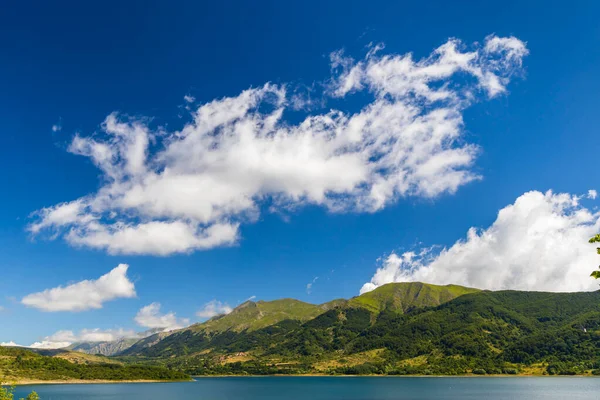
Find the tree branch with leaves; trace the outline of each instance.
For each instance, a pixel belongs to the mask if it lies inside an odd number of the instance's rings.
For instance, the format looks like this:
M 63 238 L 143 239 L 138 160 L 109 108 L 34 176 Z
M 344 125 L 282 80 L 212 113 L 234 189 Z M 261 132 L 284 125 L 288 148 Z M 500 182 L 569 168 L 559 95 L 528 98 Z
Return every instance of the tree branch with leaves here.
M 0 386 L 0 400 L 13 400 L 14 398 L 14 386 L 6 387 L 4 387 Z M 25 399 L 21 398 L 20 400 L 40 400 L 40 398 L 38 394 L 34 391 L 32 391 Z
M 589 243 L 600 243 L 600 234 L 598 234 L 593 237 L 589 239 Z M 600 267 L 599 265 L 599 269 L 592 272 L 590 276 L 596 279 L 599 279 L 600 277 Z M 597 247 L 597 252 L 600 256 L 600 247 Z

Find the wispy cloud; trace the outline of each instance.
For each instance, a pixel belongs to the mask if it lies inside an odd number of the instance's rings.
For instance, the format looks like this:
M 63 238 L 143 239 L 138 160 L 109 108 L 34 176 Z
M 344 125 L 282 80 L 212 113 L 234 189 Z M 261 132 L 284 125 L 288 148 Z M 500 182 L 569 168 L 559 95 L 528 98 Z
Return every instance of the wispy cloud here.
M 407 196 L 434 198 L 480 178 L 471 168 L 480 149 L 464 139 L 463 111 L 475 102 L 503 94 L 511 78 L 519 72 L 527 50 L 524 43 L 514 37 L 504 38 L 489 36 L 482 45 L 467 46 L 456 39 L 449 40 L 424 59 L 414 60 L 412 54 L 384 54 L 382 47 L 373 48 L 363 60 L 356 61 L 340 52 L 331 54 L 332 75 L 328 80 L 326 95 L 348 100 L 354 92 L 364 92 L 371 100 L 356 112 L 333 110 L 307 115 L 299 124 L 286 121 L 286 112 L 306 105 L 289 86 L 270 84 L 245 90 L 236 97 L 221 98 L 199 106 L 193 113 L 193 120 L 178 131 L 153 130 L 146 119 L 127 118 L 115 113 L 107 117 L 100 132 L 91 136 L 76 135 L 69 147 L 70 152 L 90 158 L 102 173 L 102 187 L 97 191 L 79 199 L 39 210 L 28 228 L 32 233 L 64 238 L 71 245 L 102 249 L 110 253 L 166 255 L 231 245 L 238 241 L 240 224 L 256 221 L 262 203 L 268 201 L 274 210 L 294 209 L 307 204 L 319 205 L 333 212 L 374 212 Z
M 25 296 L 20 302 L 24 305 L 48 312 L 67 311 L 81 311 L 102 308 L 103 303 L 120 298 L 131 298 L 136 296 L 134 283 L 130 281 L 127 276 L 128 264 L 121 264 L 109 272 L 95 280 L 86 280 L 66 286 L 61 286 Z
M 310 295 L 312 292 L 313 285 L 314 285 L 319 278 L 318 276 L 316 277 L 314 277 L 314 279 L 306 285 L 306 293 Z
M 494 223 L 483 231 L 472 227 L 468 232 L 466 239 L 460 240 L 449 248 L 436 251 L 437 247 L 425 248 L 417 252 L 406 252 L 400 255 L 393 253 L 386 258 L 371 280 L 362 287 L 361 294 L 386 283 L 397 282 L 419 281 L 441 284 L 458 284 L 491 290 L 504 289 L 554 291 L 577 291 L 598 289 L 597 283 L 588 276 L 597 262 L 597 256 L 587 239 L 600 231 L 600 212 L 590 210 L 581 204 L 582 196 L 561 193 L 530 191 L 518 197 L 514 203 L 500 210 Z

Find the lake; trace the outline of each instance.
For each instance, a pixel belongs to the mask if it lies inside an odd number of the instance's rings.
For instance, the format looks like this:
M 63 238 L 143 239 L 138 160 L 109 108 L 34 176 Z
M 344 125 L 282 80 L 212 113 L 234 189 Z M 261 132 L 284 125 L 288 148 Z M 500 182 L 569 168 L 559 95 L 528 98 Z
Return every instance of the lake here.
M 35 385 L 17 387 L 15 398 L 25 397 L 29 391 L 36 390 L 43 400 L 78 400 L 82 399 L 103 400 L 246 400 L 271 399 L 302 400 L 417 400 L 451 399 L 462 400 L 476 399 L 481 400 L 527 399 L 586 400 L 600 398 L 600 378 L 562 377 L 516 377 L 512 378 L 460 377 L 229 377 L 225 378 L 199 378 L 194 382 L 159 383 L 63 385 Z

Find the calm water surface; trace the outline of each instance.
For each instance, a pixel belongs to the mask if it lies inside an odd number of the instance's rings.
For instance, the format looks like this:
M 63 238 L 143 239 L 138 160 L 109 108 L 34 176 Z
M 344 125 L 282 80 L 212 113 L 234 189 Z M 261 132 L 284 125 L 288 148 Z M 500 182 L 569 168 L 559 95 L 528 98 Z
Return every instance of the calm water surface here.
M 36 390 L 43 400 L 77 400 L 81 399 L 102 400 L 246 400 L 271 399 L 304 400 L 425 400 L 441 399 L 480 400 L 520 399 L 535 400 L 540 399 L 559 400 L 600 399 L 600 378 L 555 377 L 515 378 L 451 378 L 427 377 L 419 378 L 373 377 L 233 377 L 229 378 L 200 378 L 196 381 L 183 383 L 56 385 L 44 385 L 24 386 L 17 388 L 17 398 L 23 397 L 31 390 Z

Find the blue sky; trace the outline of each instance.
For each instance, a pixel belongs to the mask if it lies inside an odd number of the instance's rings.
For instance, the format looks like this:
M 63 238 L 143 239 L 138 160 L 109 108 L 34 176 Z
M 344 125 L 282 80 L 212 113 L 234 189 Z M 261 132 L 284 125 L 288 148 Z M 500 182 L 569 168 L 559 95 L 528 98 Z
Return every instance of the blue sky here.
M 13 4 L 0 15 L 0 141 L 0 176 L 4 187 L 0 221 L 0 342 L 74 341 L 91 332 L 110 336 L 153 328 L 182 326 L 228 309 L 253 296 L 264 301 L 288 296 L 315 303 L 351 296 L 390 281 L 417 280 L 484 287 L 541 290 L 592 290 L 596 286 L 586 278 L 597 261 L 583 239 L 600 226 L 594 190 L 600 189 L 595 169 L 600 140 L 596 125 L 600 88 L 598 74 L 600 29 L 594 18 L 600 7 L 592 1 L 551 6 L 546 2 L 504 2 L 502 7 L 481 4 L 436 2 L 262 2 L 253 5 L 230 1 L 221 3 L 111 2 L 88 6 L 77 2 Z M 403 147 L 373 147 L 376 137 L 403 144 L 412 128 L 421 139 L 428 129 L 442 131 L 441 149 L 426 141 Z M 344 120 L 369 110 L 370 129 L 363 127 L 364 138 L 353 141 Z M 267 133 L 258 141 L 257 127 L 228 131 L 223 127 L 202 131 L 210 118 L 232 118 L 228 128 L 253 121 Z M 436 110 L 450 110 L 450 116 L 415 125 L 414 114 L 404 122 L 395 119 L 412 106 L 419 117 Z M 134 163 L 136 138 L 149 139 L 144 161 Z M 449 165 L 445 168 L 410 164 L 414 154 Z M 331 125 L 301 126 L 307 116 L 332 117 Z M 411 53 L 414 76 L 402 71 L 400 59 Z M 60 218 L 51 213 L 66 205 L 82 208 Z M 128 264 L 103 282 L 76 283 L 100 278 L 121 264 Z M 275 128 L 268 131 L 269 115 L 283 109 Z M 230 114 L 237 106 L 251 110 L 233 119 Z M 347 134 L 343 144 L 322 137 Z M 394 113 L 372 111 L 385 103 Z M 475 57 L 462 65 L 456 54 Z M 201 134 L 215 142 L 192 141 Z M 283 136 L 279 144 L 270 139 L 278 132 Z M 242 132 L 249 132 L 248 142 L 240 143 Z M 102 160 L 99 148 L 113 155 Z M 451 75 L 432 68 L 457 70 Z M 418 92 L 424 83 L 432 93 Z M 432 99 L 446 89 L 448 97 Z

